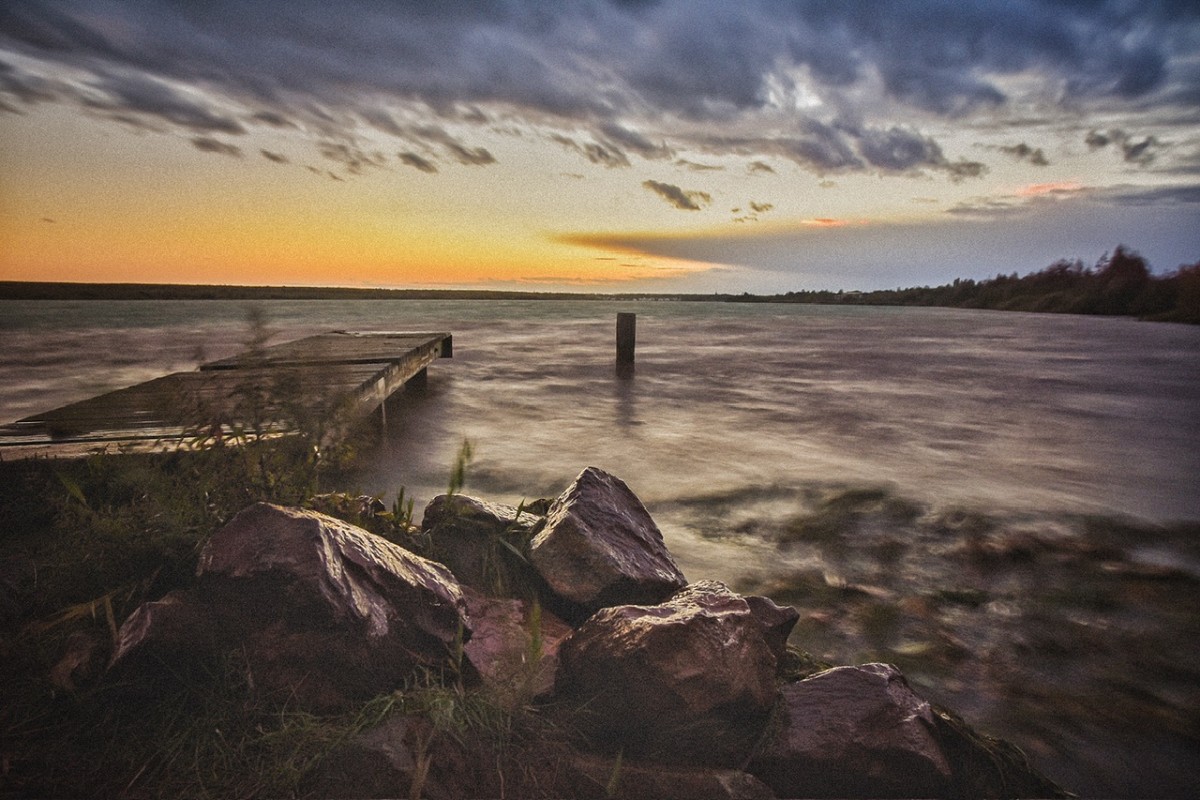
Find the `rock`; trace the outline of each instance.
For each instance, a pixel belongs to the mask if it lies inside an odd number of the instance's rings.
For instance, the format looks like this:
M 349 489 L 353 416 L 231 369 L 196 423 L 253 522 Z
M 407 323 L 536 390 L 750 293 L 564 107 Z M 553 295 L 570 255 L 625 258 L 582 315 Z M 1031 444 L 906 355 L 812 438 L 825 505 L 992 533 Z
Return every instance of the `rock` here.
M 563 693 L 580 707 L 583 723 L 598 743 L 625 747 L 625 753 L 683 763 L 723 766 L 741 764 L 756 742 L 776 698 L 774 679 L 777 664 L 760 623 L 745 600 L 717 582 L 703 582 L 689 586 L 661 605 L 612 607 L 598 611 L 565 641 L 560 650 L 559 682 Z
M 551 693 L 554 687 L 560 644 L 573 629 L 549 611 L 519 599 L 490 598 L 468 589 L 464 592 L 472 625 L 472 638 L 464 645 L 464 656 L 496 698 L 514 708 L 534 698 Z
M 177 590 L 166 595 L 158 600 L 144 603 L 133 611 L 120 627 L 111 661 L 112 666 L 125 663 L 133 658 L 186 659 L 202 658 L 216 647 L 221 637 L 222 621 L 207 599 L 193 591 Z
M 799 613 L 791 606 L 781 607 L 768 597 L 753 595 L 749 595 L 744 598 L 751 612 L 762 628 L 765 640 L 778 661 L 784 656 L 789 635 L 799 619 Z
M 937 722 L 930 705 L 911 690 L 901 673 L 891 665 L 871 664 L 853 667 L 837 667 L 783 687 L 779 719 L 748 769 L 783 797 L 952 797 L 953 771 L 936 737 Z
M 317 512 L 260 503 L 245 509 L 212 537 L 201 554 L 197 583 L 190 591 L 138 609 L 121 628 L 115 664 L 150 649 L 186 660 L 200 652 L 233 649 L 244 655 L 251 679 L 258 688 L 282 693 L 304 708 L 331 710 L 400 686 L 415 667 L 445 665 L 454 642 L 469 639 L 470 629 L 461 587 L 447 569 L 352 525 Z
M 543 517 L 521 512 L 517 508 L 462 495 L 441 495 L 431 500 L 424 513 L 422 528 L 429 538 L 429 556 L 448 567 L 462 584 L 494 596 L 511 596 L 530 589 L 535 585 L 528 565 L 522 562 L 509 548 L 522 552 L 534 529 L 542 523 Z
M 533 538 L 530 547 L 530 561 L 551 590 L 557 595 L 589 612 L 612 605 L 661 602 L 687 583 L 667 550 L 661 533 L 640 501 L 622 481 L 594 467 L 587 467 L 549 508 L 544 528 Z
M 626 761 L 617 764 L 615 760 L 590 756 L 579 756 L 571 766 L 575 775 L 572 795 L 577 798 L 620 798 L 626 800 L 770 800 L 775 797 L 770 788 L 749 774 L 732 769 L 690 768 L 672 767 L 655 764 L 642 764 Z

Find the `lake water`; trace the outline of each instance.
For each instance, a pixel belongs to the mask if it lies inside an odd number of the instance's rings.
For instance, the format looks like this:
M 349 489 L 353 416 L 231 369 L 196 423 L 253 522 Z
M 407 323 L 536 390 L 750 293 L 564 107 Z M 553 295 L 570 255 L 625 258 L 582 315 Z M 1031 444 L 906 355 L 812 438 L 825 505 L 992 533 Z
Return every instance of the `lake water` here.
M 1200 767 L 1200 611 L 1200 328 L 1101 318 L 975 311 L 564 299 L 548 301 L 272 301 L 261 304 L 277 342 L 331 329 L 450 331 L 455 357 L 432 364 L 427 389 L 404 397 L 384 442 L 353 487 L 391 500 L 401 485 L 422 504 L 443 490 L 461 442 L 474 445 L 465 492 L 505 502 L 556 496 L 584 466 L 597 465 L 624 479 L 647 505 L 689 579 L 713 578 L 796 605 L 803 617 L 792 642 L 834 662 L 886 660 L 898 663 L 926 696 L 953 706 L 981 729 L 1013 739 L 1049 774 L 1085 795 L 1194 795 Z M 248 339 L 247 304 L 215 302 L 0 302 L 0 422 L 235 353 Z M 614 374 L 614 330 L 617 311 L 637 313 L 637 365 L 631 378 Z

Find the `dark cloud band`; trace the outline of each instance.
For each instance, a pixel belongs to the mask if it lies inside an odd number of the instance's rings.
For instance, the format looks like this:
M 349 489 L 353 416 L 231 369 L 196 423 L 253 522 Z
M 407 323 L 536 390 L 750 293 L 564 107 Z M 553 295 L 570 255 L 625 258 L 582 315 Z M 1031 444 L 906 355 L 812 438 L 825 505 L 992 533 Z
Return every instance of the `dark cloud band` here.
M 425 164 L 435 154 L 468 167 L 495 163 L 491 152 L 445 133 L 445 124 L 483 125 L 495 114 L 557 131 L 562 143 L 598 165 L 627 166 L 632 158 L 673 160 L 680 149 L 739 139 L 737 154 L 758 160 L 779 155 L 816 172 L 940 170 L 956 180 L 982 172 L 981 163 L 947 160 L 937 142 L 918 131 L 925 119 L 989 118 L 1013 103 L 1011 77 L 1033 74 L 1056 89 L 1061 107 L 1103 102 L 1112 108 L 1188 110 L 1200 92 L 1196 63 L 1200 16 L 1194 3 L 1042 0 L 894 0 L 890 2 L 803 0 L 661 0 L 657 3 L 593 0 L 556 4 L 527 0 L 488 1 L 352 0 L 338 4 L 301 0 L 283 5 L 265 0 L 211 0 L 201 3 L 143 0 L 98 5 L 82 0 L 0 0 L 0 107 L 12 109 L 38 102 L 72 102 L 130 124 L 177 129 L 187 136 L 241 135 L 253 126 L 305 130 L 352 147 L 360 124 L 415 142 Z M 1121 142 L 1127 162 L 1148 164 L 1158 143 L 1147 139 Z M 423 123 L 397 122 L 385 108 L 419 108 Z M 817 102 L 818 111 L 794 102 L 800 97 Z M 1038 164 L 1033 152 L 1009 154 Z M 764 134 L 728 134 L 753 128 Z

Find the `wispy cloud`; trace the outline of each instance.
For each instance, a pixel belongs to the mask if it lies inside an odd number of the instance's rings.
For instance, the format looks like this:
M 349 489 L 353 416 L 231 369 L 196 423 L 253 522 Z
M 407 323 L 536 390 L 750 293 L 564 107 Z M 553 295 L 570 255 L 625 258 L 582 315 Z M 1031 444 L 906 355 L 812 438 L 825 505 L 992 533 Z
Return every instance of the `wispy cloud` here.
M 240 158 L 243 154 L 241 149 L 234 145 L 209 137 L 198 136 L 191 139 L 191 144 L 198 150 L 205 152 Z
M 653 180 L 647 180 L 641 185 L 659 196 L 678 209 L 696 211 L 711 203 L 711 196 L 703 191 L 691 190 L 685 190 L 677 186 Z
M 84 95 L 84 103 L 94 110 L 111 113 L 124 121 L 140 120 L 151 126 L 154 122 L 165 122 L 196 133 L 220 133 L 236 135 L 246 133 L 245 127 L 232 116 L 215 110 L 210 104 L 191 96 L 161 81 L 137 74 L 104 75 L 88 87 L 93 90 Z
M 351 174 L 358 175 L 367 167 L 381 167 L 386 163 L 386 158 L 382 153 L 365 151 L 353 145 L 332 141 L 324 141 L 319 143 L 319 150 L 322 156 L 341 165 Z
M 559 133 L 554 133 L 549 135 L 550 140 L 584 157 L 590 162 L 607 167 L 629 167 L 631 164 L 624 152 L 614 146 L 601 144 L 596 142 L 581 142 L 570 136 Z
M 1048 166 L 1050 162 L 1048 161 L 1041 147 L 1033 147 L 1023 142 L 1014 145 L 1000 146 L 999 151 L 1008 155 L 1019 161 L 1024 161 L 1036 166 Z
M 1140 140 L 1120 129 L 1115 129 L 1104 132 L 1094 130 L 1090 131 L 1085 138 L 1085 143 L 1093 150 L 1105 148 L 1112 145 L 1120 149 L 1124 162 L 1145 166 L 1154 161 L 1157 156 L 1157 149 L 1161 144 L 1153 135 L 1142 137 Z
M 413 152 L 402 152 L 397 154 L 397 157 L 402 164 L 412 167 L 426 173 L 432 174 L 438 172 L 437 166 L 429 160 Z

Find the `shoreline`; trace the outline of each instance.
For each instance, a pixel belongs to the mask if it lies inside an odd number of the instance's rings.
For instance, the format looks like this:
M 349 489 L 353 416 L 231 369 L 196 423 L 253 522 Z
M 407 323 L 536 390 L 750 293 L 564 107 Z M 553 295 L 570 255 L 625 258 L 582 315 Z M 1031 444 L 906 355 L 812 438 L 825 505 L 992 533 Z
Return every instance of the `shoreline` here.
M 1200 267 L 1194 266 L 1161 276 L 1148 273 L 1143 263 L 1141 277 L 1131 281 L 1106 267 L 1098 272 L 1055 265 L 1019 278 L 1015 274 L 976 281 L 959 279 L 945 285 L 859 291 L 805 290 L 765 295 L 744 293 L 587 293 L 460 289 L 403 289 L 340 287 L 0 281 L 0 301 L 154 301 L 449 300 L 474 301 L 701 302 L 843 306 L 951 308 L 1129 318 L 1143 321 L 1200 324 Z

